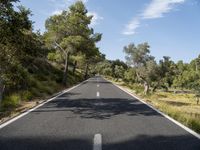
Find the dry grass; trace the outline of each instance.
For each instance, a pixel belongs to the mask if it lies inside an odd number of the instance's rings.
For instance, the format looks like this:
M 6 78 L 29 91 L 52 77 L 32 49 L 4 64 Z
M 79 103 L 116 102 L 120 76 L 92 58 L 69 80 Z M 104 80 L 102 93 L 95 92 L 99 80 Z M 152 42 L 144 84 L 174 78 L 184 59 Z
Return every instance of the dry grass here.
M 38 102 L 39 104 L 39 101 L 31 101 L 27 102 L 22 102 L 22 104 L 18 107 L 15 109 L 11 111 L 7 111 L 1 114 L 0 115 L 0 124 L 9 120 L 14 117 L 15 117 L 20 114 L 29 109 L 32 108 L 37 105 Z
M 144 99 L 149 100 L 151 104 L 167 114 L 177 120 L 196 131 L 199 133 L 200 133 L 200 105 L 197 105 L 195 99 L 194 94 L 178 94 L 166 92 L 155 92 L 155 93 L 148 96 L 144 96 L 143 95 Z
M 200 103 L 198 106 L 196 103 L 195 96 L 194 94 L 180 93 L 179 94 L 171 92 L 166 92 L 158 91 L 154 93 L 144 96 L 141 90 L 140 86 L 135 84 L 129 85 L 121 81 L 116 82 L 115 80 L 111 80 L 122 87 L 126 88 L 127 90 L 141 98 L 166 114 L 167 114 L 176 120 L 182 123 L 197 132 L 200 133 Z

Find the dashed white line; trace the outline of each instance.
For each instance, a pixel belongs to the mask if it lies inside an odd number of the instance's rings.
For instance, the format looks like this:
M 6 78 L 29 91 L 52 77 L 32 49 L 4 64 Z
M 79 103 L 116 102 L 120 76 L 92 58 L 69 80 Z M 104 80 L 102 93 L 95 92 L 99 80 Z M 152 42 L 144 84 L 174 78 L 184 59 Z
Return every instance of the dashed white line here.
M 99 97 L 100 97 L 100 92 L 97 91 L 96 96 Z
M 95 134 L 94 139 L 94 141 L 93 150 L 102 150 L 102 138 L 101 134 Z
M 97 84 L 97 88 L 98 87 L 101 85 Z

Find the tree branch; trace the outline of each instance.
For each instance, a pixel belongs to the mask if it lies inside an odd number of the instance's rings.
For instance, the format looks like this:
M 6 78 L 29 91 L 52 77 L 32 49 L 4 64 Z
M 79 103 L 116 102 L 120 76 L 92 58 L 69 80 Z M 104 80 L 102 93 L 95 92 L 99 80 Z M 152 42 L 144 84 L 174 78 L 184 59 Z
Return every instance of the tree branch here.
M 55 45 L 61 50 L 62 50 L 63 53 L 67 56 L 69 51 L 66 52 L 55 40 Z

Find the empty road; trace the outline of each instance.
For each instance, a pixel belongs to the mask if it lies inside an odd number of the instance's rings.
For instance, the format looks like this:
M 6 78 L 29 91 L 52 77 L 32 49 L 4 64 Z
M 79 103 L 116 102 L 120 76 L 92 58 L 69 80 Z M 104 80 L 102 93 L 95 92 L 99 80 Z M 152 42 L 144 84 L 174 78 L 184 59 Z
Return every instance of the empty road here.
M 169 120 L 138 100 L 126 93 L 101 77 L 93 77 L 75 88 L 38 108 L 8 125 L 0 129 L 0 150 L 102 150 L 181 150 L 200 150 L 200 140 Z

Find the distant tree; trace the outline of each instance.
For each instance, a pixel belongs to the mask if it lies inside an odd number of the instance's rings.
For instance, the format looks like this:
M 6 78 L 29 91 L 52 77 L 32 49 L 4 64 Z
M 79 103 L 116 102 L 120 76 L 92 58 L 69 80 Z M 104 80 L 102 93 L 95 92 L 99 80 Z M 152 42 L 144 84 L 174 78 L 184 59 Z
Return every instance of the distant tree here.
M 149 47 L 148 43 L 143 43 L 136 46 L 133 44 L 129 44 L 129 45 L 124 47 L 124 51 L 126 54 L 126 59 L 128 64 L 136 68 L 136 74 L 139 80 L 141 80 L 144 86 L 144 94 L 147 94 L 149 91 L 151 79 L 152 81 L 154 78 L 152 74 L 152 72 L 156 72 L 155 71 L 150 69 L 155 69 L 156 64 L 154 60 L 154 57 L 150 55 L 150 49 L 149 51 L 150 45 Z
M 112 71 L 111 64 L 109 61 L 106 60 L 98 63 L 97 63 L 95 67 L 96 73 L 107 76 L 111 76 L 112 75 Z
M 126 82 L 130 82 L 133 83 L 137 82 L 137 78 L 136 71 L 134 68 L 131 67 L 127 69 L 124 74 L 124 79 Z
M 127 64 L 122 61 L 118 59 L 116 60 L 111 61 L 113 69 L 116 65 L 118 66 L 122 66 L 123 68 L 123 69 L 127 70 L 125 69 L 129 69 L 128 68 Z
M 175 74 L 177 73 L 177 69 L 175 64 L 171 59 L 170 61 L 170 57 L 166 56 L 163 56 L 163 60 L 160 60 L 159 64 L 160 70 L 160 75 L 161 83 L 160 81 L 161 86 L 165 87 L 167 89 L 172 86 Z
M 120 77 L 122 79 L 124 75 L 125 69 L 121 66 L 115 65 L 114 71 L 114 75 L 117 80 L 117 82 Z

